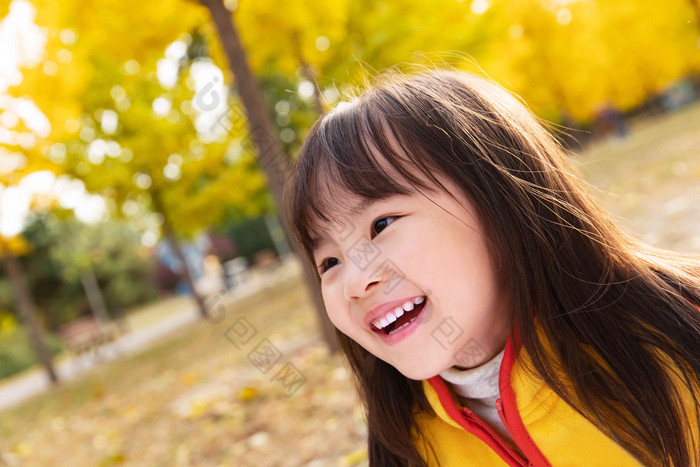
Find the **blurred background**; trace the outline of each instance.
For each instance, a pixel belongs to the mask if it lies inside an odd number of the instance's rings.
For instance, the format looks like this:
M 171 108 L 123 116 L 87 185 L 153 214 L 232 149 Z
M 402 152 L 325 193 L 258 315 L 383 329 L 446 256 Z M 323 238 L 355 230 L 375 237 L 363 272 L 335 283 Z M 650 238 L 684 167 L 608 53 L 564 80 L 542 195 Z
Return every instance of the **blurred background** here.
M 443 64 L 487 75 L 521 97 L 571 152 L 571 158 L 624 229 L 648 243 L 677 251 L 700 253 L 700 3 L 696 0 L 597 2 L 593 0 L 277 1 L 164 0 L 159 2 L 0 0 L 0 466 L 367 465 L 365 424 L 347 370 L 331 336 L 313 277 L 295 256 L 277 208 L 289 166 L 312 123 L 372 76 L 390 67 Z

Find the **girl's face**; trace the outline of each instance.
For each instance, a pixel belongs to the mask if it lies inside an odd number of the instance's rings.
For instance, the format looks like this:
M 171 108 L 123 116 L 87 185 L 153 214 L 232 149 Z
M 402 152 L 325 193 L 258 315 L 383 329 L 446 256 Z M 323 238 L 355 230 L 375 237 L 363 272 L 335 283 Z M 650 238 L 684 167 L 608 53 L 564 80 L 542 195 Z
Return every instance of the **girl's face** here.
M 447 178 L 437 177 L 459 201 L 443 190 L 429 199 L 420 194 L 395 196 L 371 203 L 356 215 L 342 213 L 337 224 L 328 227 L 329 231 L 314 252 L 314 258 L 320 274 L 323 299 L 331 322 L 341 331 L 371 353 L 393 366 L 405 376 L 415 380 L 427 379 L 452 366 L 472 368 L 490 359 L 503 349 L 509 333 L 510 321 L 487 247 L 485 232 L 470 201 L 460 189 Z M 390 320 L 383 312 L 384 322 L 372 311 L 387 305 L 393 310 L 402 303 L 419 301 L 424 296 L 424 302 L 410 311 L 398 311 L 400 318 L 388 329 L 397 328 L 415 315 L 414 320 L 389 336 L 375 328 L 372 321 L 380 326 Z

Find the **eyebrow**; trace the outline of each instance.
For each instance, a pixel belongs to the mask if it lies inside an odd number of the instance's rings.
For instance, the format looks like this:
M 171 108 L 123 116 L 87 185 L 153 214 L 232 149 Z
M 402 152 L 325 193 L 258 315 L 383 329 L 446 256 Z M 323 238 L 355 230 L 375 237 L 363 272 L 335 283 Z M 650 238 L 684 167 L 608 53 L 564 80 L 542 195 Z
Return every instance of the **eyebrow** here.
M 349 211 L 349 215 L 354 218 L 377 200 L 369 198 L 365 198 L 356 203 Z M 326 244 L 329 240 L 327 234 L 329 230 L 328 228 L 321 228 L 320 231 L 320 236 L 316 237 L 311 237 L 311 247 L 312 251 L 317 249 Z

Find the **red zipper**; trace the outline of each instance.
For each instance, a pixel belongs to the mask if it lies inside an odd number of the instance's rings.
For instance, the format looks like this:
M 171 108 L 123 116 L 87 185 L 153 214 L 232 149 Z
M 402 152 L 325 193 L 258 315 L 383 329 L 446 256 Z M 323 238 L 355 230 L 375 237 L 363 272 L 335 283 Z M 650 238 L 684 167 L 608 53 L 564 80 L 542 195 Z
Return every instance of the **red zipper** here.
M 504 411 L 502 402 L 500 397 L 496 401 L 496 406 L 499 417 L 504 425 L 508 433 L 512 439 L 516 439 L 515 438 L 510 430 Z M 528 467 L 533 465 L 529 460 L 526 459 Z
M 462 407 L 461 410 L 463 414 L 486 430 L 491 435 L 511 456 L 514 460 L 522 466 L 525 467 L 529 465 L 528 461 L 515 451 L 485 422 L 466 407 Z M 502 415 L 502 407 L 500 403 L 500 398 L 497 401 L 497 408 L 499 415 L 504 422 L 507 430 L 509 430 Z
M 503 406 L 501 401 L 501 397 L 496 400 L 496 406 L 499 417 L 504 425 L 508 433 L 511 437 L 512 438 L 513 436 L 510 430 L 503 410 Z

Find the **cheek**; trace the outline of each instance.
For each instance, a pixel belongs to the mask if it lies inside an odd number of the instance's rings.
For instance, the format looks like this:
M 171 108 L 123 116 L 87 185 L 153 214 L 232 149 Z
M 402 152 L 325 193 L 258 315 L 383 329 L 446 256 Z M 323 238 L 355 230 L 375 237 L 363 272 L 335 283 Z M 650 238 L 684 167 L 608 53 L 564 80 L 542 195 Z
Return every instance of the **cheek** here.
M 339 291 L 332 290 L 331 288 L 322 288 L 322 296 L 327 316 L 333 325 L 343 332 L 345 332 L 348 326 L 347 317 L 347 304 L 343 303 L 344 299 L 342 295 L 342 289 Z
M 386 260 L 390 261 L 389 267 L 395 270 L 393 273 L 395 277 L 407 280 L 417 286 L 423 286 L 420 280 L 426 277 L 423 273 L 427 264 L 430 260 L 426 252 L 429 252 L 430 244 L 429 235 L 422 235 L 419 237 L 409 234 L 410 235 L 393 236 L 390 242 L 381 245 L 383 256 L 380 260 L 379 264 Z M 396 289 L 396 285 L 392 285 L 392 290 Z M 389 298 L 393 295 L 389 294 Z
M 411 261 L 413 269 L 426 281 L 425 287 L 434 287 L 433 292 L 442 292 L 447 295 L 441 297 L 445 300 L 471 303 L 488 301 L 490 296 L 494 294 L 496 286 L 494 272 L 489 257 L 488 251 L 484 242 L 477 232 L 462 228 L 445 229 L 433 231 L 419 239 L 415 251 L 429 252 L 429 254 L 418 254 Z

